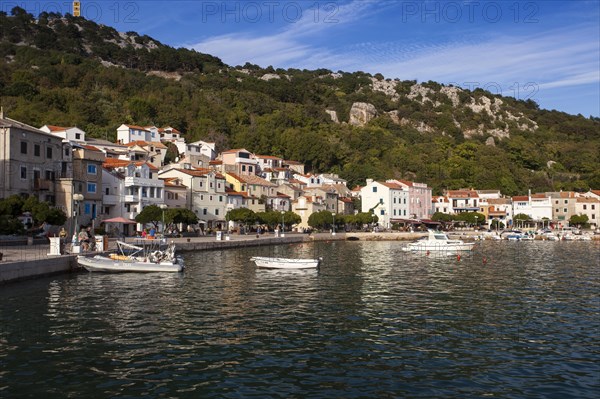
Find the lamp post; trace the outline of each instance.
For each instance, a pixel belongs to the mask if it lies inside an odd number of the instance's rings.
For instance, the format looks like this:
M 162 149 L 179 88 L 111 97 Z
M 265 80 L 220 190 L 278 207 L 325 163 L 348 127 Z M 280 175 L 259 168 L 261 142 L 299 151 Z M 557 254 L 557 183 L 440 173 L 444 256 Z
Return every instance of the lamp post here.
M 281 211 L 282 217 L 282 228 L 281 237 L 284 237 L 285 227 L 284 219 L 285 211 Z
M 165 229 L 164 212 L 165 210 L 168 206 L 165 204 L 160 204 L 159 207 L 162 211 L 162 234 L 164 238 L 165 233 Z
M 475 214 L 475 228 L 477 228 L 478 224 L 477 225 L 478 218 L 477 214 L 476 216 Z
M 74 208 L 73 212 L 74 214 L 74 235 L 77 235 L 78 221 L 79 208 L 80 202 L 84 200 L 84 196 L 81 194 L 73 194 Z
M 335 228 L 335 214 L 336 213 L 332 212 L 333 221 L 332 228 L 332 235 L 336 235 Z

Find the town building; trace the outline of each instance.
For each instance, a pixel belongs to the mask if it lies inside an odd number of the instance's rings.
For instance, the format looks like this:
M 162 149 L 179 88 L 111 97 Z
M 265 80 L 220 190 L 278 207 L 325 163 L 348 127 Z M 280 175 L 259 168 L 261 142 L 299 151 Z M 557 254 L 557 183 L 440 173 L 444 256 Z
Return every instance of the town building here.
M 374 181 L 371 179 L 367 179 L 366 184 L 361 190 L 361 200 L 362 212 L 375 214 L 378 218 L 378 223 L 381 227 L 390 228 L 392 224 L 406 223 L 410 219 L 409 200 L 409 191 L 404 187 L 396 183 L 382 182 Z
M 6 117 L 0 109 L 0 198 L 7 198 L 15 194 L 26 198 L 31 195 L 67 211 L 70 207 L 65 196 L 61 196 L 59 203 L 56 198 L 57 192 L 56 181 L 58 177 L 69 172 L 71 161 L 71 147 L 69 143 L 63 143 L 62 137 L 41 130 Z

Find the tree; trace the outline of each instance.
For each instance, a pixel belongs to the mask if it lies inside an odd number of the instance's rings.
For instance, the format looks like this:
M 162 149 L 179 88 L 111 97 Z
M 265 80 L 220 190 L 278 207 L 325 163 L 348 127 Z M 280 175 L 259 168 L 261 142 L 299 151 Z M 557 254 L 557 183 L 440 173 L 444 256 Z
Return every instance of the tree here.
M 229 220 L 247 225 L 255 223 L 257 219 L 256 213 L 248 208 L 236 208 L 238 209 L 233 209 L 227 212 L 226 219 Z
M 588 228 L 589 226 L 589 219 L 587 215 L 572 215 L 569 220 L 569 225 L 573 225 L 578 227 L 579 228 Z
M 188 225 L 197 223 L 198 219 L 197 215 L 192 211 L 186 208 L 170 208 L 165 211 L 164 218 L 166 226 L 170 227 L 171 224 L 176 224 L 183 223 Z
M 144 225 L 149 223 L 153 224 L 156 229 L 158 229 L 158 224 L 162 221 L 163 215 L 163 210 L 156 205 L 150 205 L 143 208 L 142 212 L 139 213 L 135 218 L 136 222 Z M 166 219 L 166 213 L 165 215 L 165 221 Z

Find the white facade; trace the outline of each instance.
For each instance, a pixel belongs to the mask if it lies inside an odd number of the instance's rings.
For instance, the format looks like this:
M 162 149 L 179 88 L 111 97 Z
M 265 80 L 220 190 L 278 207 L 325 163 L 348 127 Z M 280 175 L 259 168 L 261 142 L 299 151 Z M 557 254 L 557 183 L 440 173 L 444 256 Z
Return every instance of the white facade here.
M 361 211 L 366 213 L 373 212 L 379 219 L 378 224 L 383 227 L 389 228 L 395 220 L 410 218 L 409 205 L 409 191 L 395 183 L 379 182 L 368 179 L 366 186 L 361 188 L 361 201 L 362 207 Z
M 512 217 L 513 217 L 519 214 L 527 214 L 532 221 L 540 221 L 544 219 L 552 220 L 552 204 L 551 199 L 546 197 L 543 195 L 535 195 L 531 196 L 519 196 L 513 197 L 512 210 Z
M 593 228 L 597 228 L 600 224 L 600 200 L 595 198 L 590 197 L 588 198 L 577 198 L 576 207 L 576 215 L 586 215 L 588 218 L 588 222 Z
M 122 144 L 126 144 L 135 141 L 160 142 L 160 136 L 158 132 L 158 128 L 154 127 L 144 127 L 133 125 L 129 125 L 123 124 L 117 128 L 117 141 Z
M 44 125 L 39 129 L 45 132 L 53 134 L 60 137 L 65 141 L 76 142 L 85 142 L 86 139 L 85 136 L 86 133 L 82 130 L 76 127 L 63 127 L 48 125 Z

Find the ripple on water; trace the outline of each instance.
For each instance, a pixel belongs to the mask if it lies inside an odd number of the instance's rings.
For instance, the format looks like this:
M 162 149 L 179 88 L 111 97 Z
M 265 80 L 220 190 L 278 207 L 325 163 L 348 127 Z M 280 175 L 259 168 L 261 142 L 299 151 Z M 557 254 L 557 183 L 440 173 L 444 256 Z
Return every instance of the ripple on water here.
M 6 286 L 0 293 L 0 397 L 31 396 L 47 394 L 58 396 L 181 397 L 434 397 L 596 397 L 600 369 L 599 326 L 600 252 L 597 243 L 506 243 L 484 242 L 475 254 L 462 256 L 420 256 L 401 252 L 402 242 L 335 242 L 185 254 L 187 268 L 183 275 L 125 275 L 79 274 Z M 277 271 L 256 269 L 248 259 L 254 255 L 311 257 L 320 255 L 325 259 L 320 271 Z

